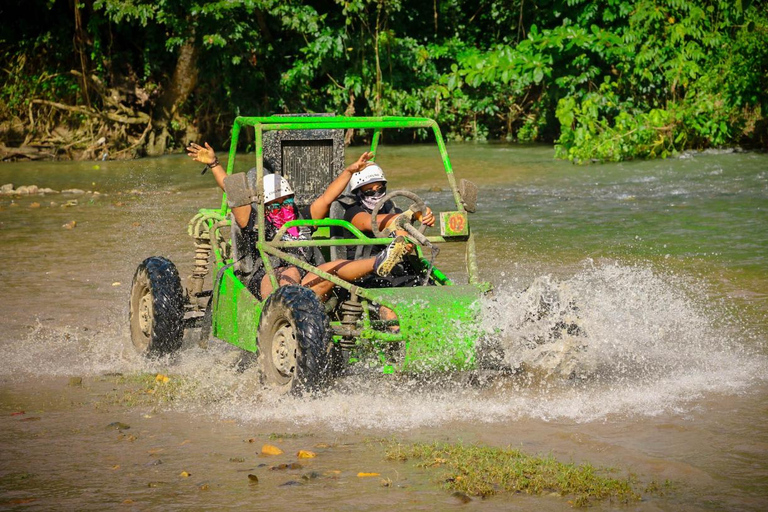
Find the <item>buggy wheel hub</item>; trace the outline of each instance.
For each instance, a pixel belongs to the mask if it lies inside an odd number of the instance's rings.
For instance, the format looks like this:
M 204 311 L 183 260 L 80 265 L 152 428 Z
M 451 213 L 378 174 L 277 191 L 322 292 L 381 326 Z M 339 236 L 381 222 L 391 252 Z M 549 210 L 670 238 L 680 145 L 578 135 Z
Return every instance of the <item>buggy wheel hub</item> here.
M 138 318 L 139 326 L 143 335 L 146 337 L 150 337 L 152 333 L 152 295 L 148 292 L 143 294 L 139 302 L 138 311 Z
M 283 376 L 290 377 L 293 375 L 296 365 L 296 357 L 298 346 L 293 328 L 290 324 L 286 323 L 279 327 L 275 333 L 273 340 L 271 353 L 274 368 Z

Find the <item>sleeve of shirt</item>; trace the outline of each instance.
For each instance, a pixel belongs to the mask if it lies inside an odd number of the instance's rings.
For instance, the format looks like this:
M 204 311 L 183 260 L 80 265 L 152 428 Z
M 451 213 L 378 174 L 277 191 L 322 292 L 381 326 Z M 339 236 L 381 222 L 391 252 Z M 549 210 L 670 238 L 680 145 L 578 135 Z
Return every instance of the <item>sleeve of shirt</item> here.
M 354 205 L 346 209 L 344 217 L 344 220 L 351 223 L 353 218 L 359 213 L 366 213 L 360 205 Z

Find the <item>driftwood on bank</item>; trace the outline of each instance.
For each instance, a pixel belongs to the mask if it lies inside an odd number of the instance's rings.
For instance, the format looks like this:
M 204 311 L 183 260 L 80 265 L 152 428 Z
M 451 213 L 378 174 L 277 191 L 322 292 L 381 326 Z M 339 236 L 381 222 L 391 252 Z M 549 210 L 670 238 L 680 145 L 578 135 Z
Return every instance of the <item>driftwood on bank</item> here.
M 37 104 L 49 105 L 58 109 L 65 110 L 70 112 L 82 114 L 93 117 L 98 117 L 115 122 L 129 124 L 145 124 L 149 123 L 150 119 L 149 115 L 139 112 L 133 117 L 122 116 L 108 111 L 98 111 L 94 109 L 83 106 L 72 106 L 46 100 L 36 99 L 31 102 Z

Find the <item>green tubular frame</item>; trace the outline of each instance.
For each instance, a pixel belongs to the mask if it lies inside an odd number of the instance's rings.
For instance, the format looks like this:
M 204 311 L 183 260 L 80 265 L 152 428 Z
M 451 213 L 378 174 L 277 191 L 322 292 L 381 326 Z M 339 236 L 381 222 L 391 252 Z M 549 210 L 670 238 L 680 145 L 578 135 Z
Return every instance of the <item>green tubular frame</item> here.
M 368 304 L 375 303 L 394 309 L 405 319 L 411 314 L 398 307 L 398 298 L 388 293 L 356 286 L 286 253 L 283 249 L 295 247 L 316 247 L 374 245 L 386 245 L 390 240 L 369 238 L 347 221 L 335 219 L 312 220 L 306 219 L 292 221 L 284 225 L 272 241 L 265 240 L 265 215 L 263 201 L 259 201 L 257 208 L 258 234 L 257 249 L 274 289 L 279 285 L 268 256 L 275 256 L 344 288 L 360 297 L 364 306 L 362 324 L 356 331 L 356 337 L 387 342 L 406 341 L 407 333 L 395 333 L 374 329 L 368 313 Z M 376 154 L 382 130 L 420 128 L 431 130 L 435 138 L 455 203 L 455 210 L 465 213 L 443 137 L 436 122 L 432 119 L 388 116 L 384 117 L 293 117 L 271 116 L 267 117 L 237 117 L 233 125 L 226 173 L 233 174 L 239 136 L 243 127 L 253 126 L 255 132 L 256 184 L 256 197 L 263 197 L 263 135 L 264 131 L 328 129 L 374 129 L 370 151 Z M 211 233 L 212 247 L 218 271 L 221 275 L 220 290 L 214 290 L 213 334 L 247 350 L 256 350 L 256 323 L 264 303 L 255 298 L 237 278 L 232 268 L 221 270 L 232 261 L 227 261 L 215 241 L 215 233 Z M 478 295 L 489 288 L 488 283 L 480 283 L 473 236 L 471 230 L 468 237 L 448 240 L 439 236 L 426 237 L 433 243 L 460 240 L 466 240 L 469 286 L 456 286 L 438 269 L 433 267 L 431 276 L 442 290 L 455 289 L 455 295 Z M 304 241 L 280 241 L 281 235 L 289 228 L 296 226 L 325 227 L 340 227 L 346 229 L 355 238 L 337 239 L 319 239 Z M 201 210 L 211 230 L 221 227 L 229 210 L 224 193 L 219 210 Z M 456 313 L 466 319 L 471 318 L 462 310 L 469 310 L 468 301 L 461 299 L 445 305 L 443 313 Z M 465 340 L 457 350 L 462 354 L 468 351 Z M 453 365 L 464 368 L 469 359 Z M 230 304 L 237 301 L 246 302 L 239 307 Z M 416 324 L 424 319 L 419 318 L 410 323 Z M 250 311 L 250 318 L 240 310 Z
M 262 184 L 263 172 L 263 153 L 262 144 L 264 131 L 326 129 L 374 129 L 371 147 L 371 152 L 376 153 L 381 131 L 385 129 L 400 129 L 419 128 L 432 129 L 456 205 L 456 210 L 465 213 L 443 137 L 437 124 L 433 119 L 389 116 L 383 117 L 294 117 L 271 116 L 269 117 L 236 117 L 233 127 L 227 169 L 227 174 L 233 174 L 237 146 L 241 129 L 246 126 L 253 126 L 255 131 L 256 163 L 257 174 L 256 178 L 257 194 L 260 198 L 263 194 Z M 257 214 L 258 218 L 258 249 L 264 261 L 266 271 L 272 281 L 273 287 L 277 287 L 276 277 L 265 253 L 265 248 L 268 244 L 274 247 L 290 247 L 279 241 L 267 242 L 264 238 L 264 213 L 263 202 L 259 202 Z M 470 232 L 467 242 L 467 254 L 469 283 L 479 283 L 478 269 L 473 237 Z M 337 240 L 335 245 L 361 245 L 359 239 Z M 227 211 L 226 194 L 222 196 L 221 212 L 223 216 Z M 443 237 L 430 237 L 430 242 L 444 242 Z M 340 286 L 349 289 L 350 285 L 346 284 Z M 316 241 L 311 246 L 321 246 Z

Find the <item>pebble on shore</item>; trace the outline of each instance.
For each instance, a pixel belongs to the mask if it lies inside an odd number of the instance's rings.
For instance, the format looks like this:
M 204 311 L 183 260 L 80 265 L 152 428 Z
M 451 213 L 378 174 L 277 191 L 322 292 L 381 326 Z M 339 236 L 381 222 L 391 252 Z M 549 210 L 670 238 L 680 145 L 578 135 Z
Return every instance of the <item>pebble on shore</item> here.
M 49 188 L 42 188 L 36 185 L 19 186 L 17 189 L 11 182 L 0 186 L 0 195 L 8 196 L 9 195 L 32 195 L 59 194 L 59 191 Z

